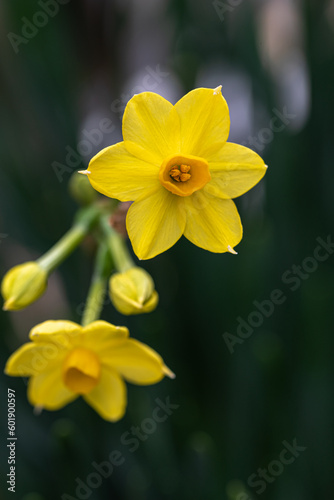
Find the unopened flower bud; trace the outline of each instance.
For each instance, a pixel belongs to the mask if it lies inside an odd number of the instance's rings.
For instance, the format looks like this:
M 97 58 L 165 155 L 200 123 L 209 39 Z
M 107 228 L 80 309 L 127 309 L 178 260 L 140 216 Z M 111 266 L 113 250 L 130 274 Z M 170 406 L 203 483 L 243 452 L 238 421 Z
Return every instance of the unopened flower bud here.
M 114 274 L 110 279 L 109 285 L 110 297 L 113 304 L 118 311 L 125 315 L 137 314 L 150 312 L 155 309 L 158 303 L 158 294 L 155 289 L 153 280 L 149 274 L 143 269 L 139 267 L 133 267 L 124 272 Z
M 88 179 L 86 175 L 81 175 L 77 172 L 74 172 L 71 177 L 69 183 L 69 190 L 70 194 L 75 201 L 80 205 L 88 205 L 92 203 L 96 200 L 98 196 L 97 191 L 92 188 Z
M 45 291 L 47 284 L 47 272 L 36 262 L 28 262 L 11 268 L 4 277 L 1 286 L 2 295 L 5 301 L 3 308 L 5 310 L 19 310 L 24 308 L 38 299 Z

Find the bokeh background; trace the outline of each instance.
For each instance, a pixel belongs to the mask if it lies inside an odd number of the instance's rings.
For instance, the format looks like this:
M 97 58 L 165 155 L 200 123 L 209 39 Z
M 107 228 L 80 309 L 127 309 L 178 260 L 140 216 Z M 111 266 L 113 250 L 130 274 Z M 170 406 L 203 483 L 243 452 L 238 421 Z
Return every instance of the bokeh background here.
M 334 498 L 333 307 L 334 257 L 330 246 L 320 254 L 329 258 L 320 262 L 312 259 L 320 237 L 326 242 L 333 234 L 334 1 L 312 0 L 160 0 L 90 0 L 48 1 L 1 0 L 0 8 L 0 89 L 1 117 L 0 229 L 1 275 L 14 265 L 41 256 L 69 227 L 77 207 L 67 192 L 71 172 L 84 168 L 98 150 L 120 140 L 122 109 L 133 94 L 149 89 L 175 102 L 192 88 L 222 86 L 231 112 L 231 141 L 247 145 L 262 155 L 269 167 L 266 177 L 256 188 L 236 201 L 244 226 L 244 237 L 238 248 L 239 256 L 210 254 L 182 240 L 168 252 L 142 264 L 153 276 L 161 298 L 159 308 L 149 315 L 127 318 L 118 315 L 108 303 L 103 312 L 103 319 L 130 327 L 132 335 L 158 350 L 177 375 L 176 381 L 166 380 L 152 387 L 129 386 L 128 411 L 120 423 L 108 424 L 80 399 L 60 412 L 35 415 L 26 398 L 25 381 L 1 376 L 1 498 L 32 500 L 80 498 L 123 500 L 250 500 L 313 500 Z M 25 311 L 1 314 L 1 368 L 12 351 L 26 341 L 30 327 L 49 318 L 79 321 L 92 269 L 92 243 L 88 240 L 51 277 L 46 295 Z M 6 404 L 8 387 L 17 390 L 17 478 L 15 495 L 7 492 Z M 99 487 L 77 490 L 78 478 L 86 485 L 95 463 L 106 461 L 113 450 L 119 450 L 126 459 Z M 238 336 L 238 325 L 258 309 L 253 301 L 266 301 L 277 288 L 286 299 L 267 317 L 253 314 L 249 320 L 257 322 L 244 339 Z M 112 121 L 111 130 L 74 157 L 80 142 L 106 118 Z M 146 419 L 151 418 L 159 398 L 178 407 L 152 431 Z M 287 465 L 278 462 L 287 443 L 301 447 Z M 136 445 L 124 444 L 121 436 L 139 426 L 143 433 Z

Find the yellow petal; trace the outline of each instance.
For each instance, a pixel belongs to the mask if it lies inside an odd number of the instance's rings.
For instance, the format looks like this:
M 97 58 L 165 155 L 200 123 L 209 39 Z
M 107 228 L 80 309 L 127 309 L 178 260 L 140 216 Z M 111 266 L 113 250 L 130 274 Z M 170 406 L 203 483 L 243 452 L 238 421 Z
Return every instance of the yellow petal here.
M 117 294 L 112 291 L 110 293 L 110 297 L 114 306 L 121 314 L 126 315 L 131 315 L 148 313 L 153 311 L 157 306 L 159 299 L 158 293 L 154 290 L 151 296 L 144 304 L 137 301 L 128 297 L 127 295 L 122 295 L 119 291 Z
M 183 198 L 174 195 L 161 186 L 159 191 L 153 193 L 147 197 L 143 197 L 131 205 L 126 220 L 128 233 L 135 252 L 139 259 L 147 259 L 152 258 L 168 249 L 175 244 L 182 235 L 185 225 L 185 215 L 183 209 Z
M 82 330 L 81 326 L 71 321 L 61 320 L 49 320 L 37 325 L 30 331 L 29 336 L 30 340 L 37 343 L 42 342 L 47 342 L 52 343 L 66 347 L 71 345 L 73 338 L 79 334 Z
M 197 246 L 210 251 L 218 253 L 229 252 L 233 253 L 234 246 L 238 244 L 242 238 L 242 227 L 239 215 L 233 200 L 220 199 L 213 196 L 207 195 L 202 191 L 198 191 L 190 197 L 186 198 L 187 223 L 184 232 L 184 236 Z
M 160 164 L 164 158 L 180 151 L 180 130 L 179 119 L 172 104 L 157 94 L 150 92 L 144 92 L 134 96 L 128 103 L 125 110 L 123 120 L 123 137 L 125 141 L 132 141 L 156 156 L 155 157 L 156 161 Z
M 260 156 L 250 149 L 243 146 L 231 143 L 226 143 L 219 151 L 208 159 L 211 176 L 211 181 L 205 186 L 204 190 L 209 193 L 218 197 L 227 199 L 237 197 L 245 193 L 259 182 L 266 173 L 267 168 Z
M 97 386 L 89 393 L 83 396 L 86 402 L 93 407 L 95 411 L 97 411 L 101 417 L 108 421 L 116 421 L 122 418 L 125 412 L 126 406 L 126 387 L 124 382 L 118 374 L 112 370 L 104 368 L 101 373 L 101 377 Z
M 99 320 L 90 324 L 83 328 L 83 334 L 76 344 L 92 350 L 97 353 L 104 352 L 106 346 L 115 345 L 125 340 L 129 335 L 128 328 L 124 327 L 115 326 L 107 322 Z
M 34 376 L 30 378 L 28 386 L 28 399 L 31 404 L 49 410 L 57 410 L 61 408 L 78 397 L 78 395 L 68 389 L 64 384 L 62 380 L 62 365 L 58 364 L 54 369 L 46 371 L 37 376 Z
M 35 372 L 32 367 L 31 362 L 36 352 L 36 346 L 31 343 L 24 344 L 16 351 L 10 356 L 7 362 L 4 370 L 6 375 L 13 376 L 30 376 Z
M 229 134 L 230 124 L 229 112 L 227 104 L 221 93 L 220 86 L 216 89 L 199 88 L 192 91 L 187 94 L 175 104 L 175 108 L 180 118 L 181 128 L 181 150 L 182 154 L 189 154 L 205 158 L 218 151 L 227 140 Z
M 5 369 L 5 373 L 11 376 L 26 376 L 37 375 L 45 371 L 62 362 L 68 351 L 64 346 L 51 343 L 47 343 L 27 343 L 23 345 L 11 355 L 7 362 Z
M 151 164 L 158 168 L 159 168 L 161 161 L 160 156 L 159 158 L 153 150 L 149 150 L 145 149 L 137 143 L 128 140 L 124 140 L 122 144 L 124 145 L 129 154 L 146 163 Z
M 140 159 L 129 153 L 125 146 L 124 141 L 104 149 L 95 156 L 91 161 L 89 165 L 90 174 L 88 174 L 88 178 L 91 184 L 96 190 L 109 197 L 124 201 L 133 201 L 143 194 L 159 186 L 158 176 L 160 163 L 156 165 Z
M 129 339 L 125 342 L 103 354 L 102 364 L 110 366 L 124 377 L 128 381 L 135 384 L 144 385 L 157 383 L 166 375 L 173 377 L 174 374 L 167 368 L 159 354 L 148 346 L 134 339 Z

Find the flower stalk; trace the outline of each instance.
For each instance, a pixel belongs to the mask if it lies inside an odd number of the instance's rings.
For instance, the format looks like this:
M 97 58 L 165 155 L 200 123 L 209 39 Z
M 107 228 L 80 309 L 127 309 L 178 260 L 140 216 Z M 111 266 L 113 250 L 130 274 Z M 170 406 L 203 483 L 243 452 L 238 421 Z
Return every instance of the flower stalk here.
M 100 225 L 109 249 L 112 256 L 113 261 L 116 268 L 118 272 L 124 272 L 130 269 L 135 266 L 135 264 L 127 248 L 123 238 L 112 228 L 109 222 L 110 216 L 105 216 L 100 218 Z
M 74 251 L 84 238 L 91 228 L 98 220 L 101 214 L 101 208 L 97 205 L 93 205 L 86 208 L 79 210 L 72 228 L 68 231 L 65 234 L 53 247 L 37 260 L 37 263 L 49 274 L 55 269 Z
M 77 214 L 72 228 L 48 251 L 36 261 L 26 262 L 14 267 L 7 272 L 4 277 L 1 284 L 1 292 L 5 301 L 3 308 L 5 310 L 19 310 L 28 306 L 34 302 L 46 291 L 49 274 L 61 264 L 75 249 L 98 220 L 103 213 L 103 208 L 97 204 L 89 207 L 81 209 Z
M 81 322 L 82 326 L 86 326 L 99 319 L 105 299 L 106 293 L 107 281 L 111 272 L 111 262 L 108 249 L 106 245 L 102 243 L 99 247 L 97 252 L 94 270 L 87 298 L 86 304 Z

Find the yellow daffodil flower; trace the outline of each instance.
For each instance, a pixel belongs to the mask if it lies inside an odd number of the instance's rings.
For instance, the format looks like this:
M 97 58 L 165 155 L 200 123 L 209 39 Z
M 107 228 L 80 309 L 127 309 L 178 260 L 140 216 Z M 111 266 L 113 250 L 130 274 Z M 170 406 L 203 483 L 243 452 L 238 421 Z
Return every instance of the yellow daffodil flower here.
M 128 315 L 146 313 L 153 311 L 156 307 L 159 299 L 158 294 L 155 289 L 152 277 L 143 269 L 139 267 L 133 267 L 124 272 L 113 274 L 109 282 L 109 289 L 111 301 L 117 310 L 123 314 Z
M 215 89 L 199 88 L 187 93 L 175 106 L 157 94 L 146 92 L 136 95 L 127 103 L 123 119 L 123 141 L 103 150 L 92 159 L 85 173 L 96 190 L 109 197 L 124 201 L 135 201 L 129 208 L 127 219 L 127 230 L 135 252 L 140 259 L 151 258 L 173 246 L 182 234 L 195 245 L 213 252 L 226 252 L 237 253 L 232 249 L 242 240 L 242 226 L 238 212 L 232 199 L 245 193 L 261 180 L 267 170 L 264 162 L 256 153 L 245 147 L 227 142 L 230 126 L 229 109 L 222 95 L 220 86 Z
M 39 409 L 58 410 L 81 395 L 105 420 L 116 421 L 123 417 L 126 407 L 126 386 L 124 380 L 135 384 L 144 385 L 157 383 L 166 375 L 171 378 L 175 377 L 157 353 L 146 345 L 134 339 L 130 339 L 128 329 L 124 327 L 118 327 L 100 320 L 83 327 L 70 321 L 47 321 L 38 325 L 31 330 L 29 336 L 31 342 L 24 344 L 9 358 L 5 370 L 6 375 L 29 377 L 28 396 L 30 403 Z

